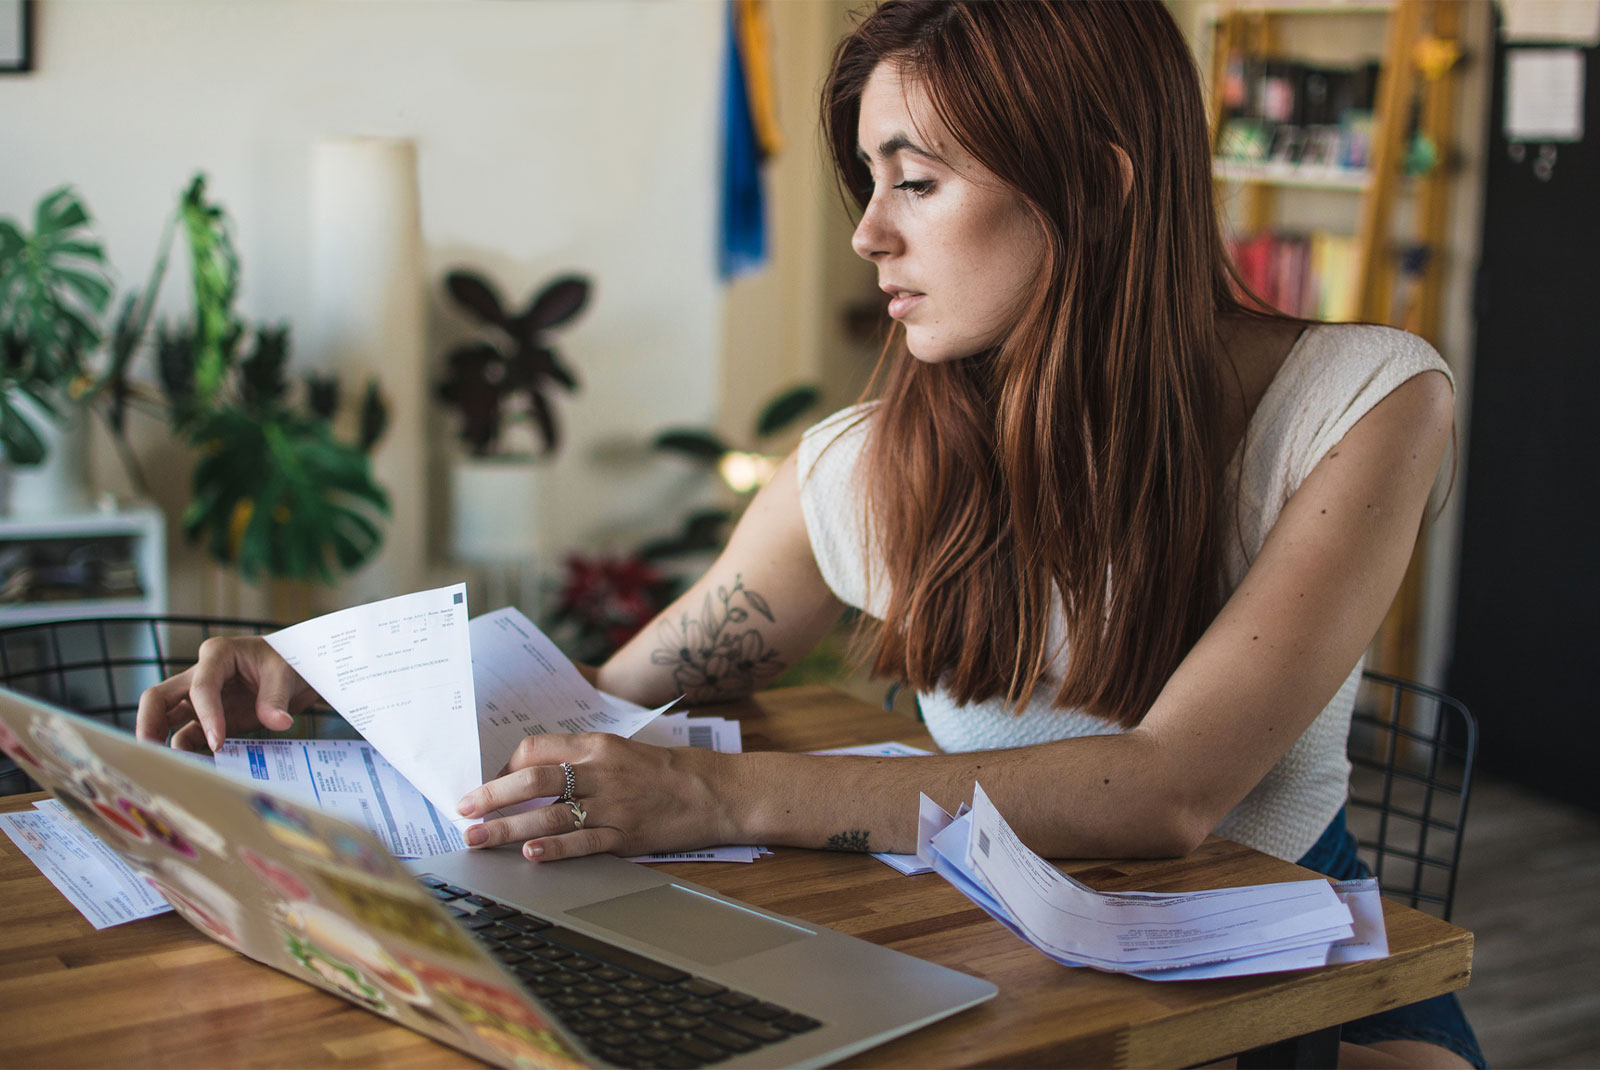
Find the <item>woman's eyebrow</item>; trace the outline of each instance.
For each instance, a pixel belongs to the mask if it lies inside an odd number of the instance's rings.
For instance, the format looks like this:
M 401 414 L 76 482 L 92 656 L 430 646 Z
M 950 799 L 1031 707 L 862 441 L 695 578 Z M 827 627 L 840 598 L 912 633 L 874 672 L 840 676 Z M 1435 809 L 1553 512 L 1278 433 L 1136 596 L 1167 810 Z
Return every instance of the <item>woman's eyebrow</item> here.
M 943 163 L 942 157 L 922 147 L 903 134 L 895 134 L 879 144 L 878 151 L 879 158 L 889 158 L 902 151 L 936 163 Z M 857 157 L 864 163 L 870 164 L 871 158 L 865 149 L 858 145 L 856 152 Z

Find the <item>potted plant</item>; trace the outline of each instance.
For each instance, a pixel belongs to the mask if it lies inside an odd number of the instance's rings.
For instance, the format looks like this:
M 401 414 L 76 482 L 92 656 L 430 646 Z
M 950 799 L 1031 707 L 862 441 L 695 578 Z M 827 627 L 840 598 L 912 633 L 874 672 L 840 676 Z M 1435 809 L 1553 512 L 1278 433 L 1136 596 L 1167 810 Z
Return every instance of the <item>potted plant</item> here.
M 455 410 L 466 455 L 454 462 L 452 474 L 452 550 L 457 559 L 499 565 L 527 563 L 539 556 L 539 462 L 553 457 L 560 445 L 562 429 L 548 393 L 557 388 L 575 392 L 579 382 L 557 352 L 551 333 L 575 320 L 588 303 L 592 284 L 581 275 L 562 275 L 537 290 L 520 310 L 509 309 L 492 283 L 477 273 L 460 269 L 446 275 L 445 288 L 453 302 L 475 322 L 472 337 L 446 354 L 446 371 L 437 388 L 438 397 Z
M 250 327 L 234 311 L 240 271 L 224 211 L 206 198 L 205 177 L 196 175 L 185 190 L 158 246 L 155 268 L 142 291 L 129 294 L 109 328 L 99 323 L 113 296 L 103 249 L 88 231 L 89 213 L 71 190 L 57 190 L 41 201 L 31 236 L 10 220 L 0 220 L 0 330 L 5 352 L 0 378 L 0 442 L 10 463 L 35 463 L 46 451 L 44 434 L 22 409 L 26 401 L 51 414 L 86 408 L 102 415 L 137 490 L 147 486 L 127 438 L 127 414 L 136 408 L 158 413 L 200 455 L 192 474 L 192 499 L 181 520 L 184 533 L 218 562 L 236 568 L 244 578 L 333 582 L 338 571 L 354 570 L 376 553 L 382 537 L 379 521 L 388 509 L 386 493 L 373 481 L 367 455 L 383 430 L 387 414 L 374 382 L 367 387 L 354 443 L 343 441 L 332 431 L 338 384 L 312 383 L 296 394 L 288 379 L 288 328 Z M 180 230 L 192 259 L 193 315 L 186 322 L 151 325 L 168 258 Z M 154 348 L 161 391 L 147 388 L 130 377 L 138 354 Z
M 89 498 L 86 426 L 78 417 L 78 401 L 91 385 L 87 361 L 102 342 L 100 322 L 112 295 L 112 281 L 102 246 L 93 233 L 89 213 L 77 194 L 67 186 L 43 196 L 36 208 L 31 233 L 15 220 L 0 217 L 0 453 L 11 472 L 10 507 L 17 512 L 56 514 L 84 506 Z

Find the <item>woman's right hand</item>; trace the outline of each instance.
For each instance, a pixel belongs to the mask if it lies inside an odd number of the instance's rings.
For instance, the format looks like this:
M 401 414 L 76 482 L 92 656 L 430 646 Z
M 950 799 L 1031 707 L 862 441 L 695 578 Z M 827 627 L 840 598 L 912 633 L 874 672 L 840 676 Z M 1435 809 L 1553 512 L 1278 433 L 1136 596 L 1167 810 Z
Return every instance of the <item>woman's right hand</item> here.
M 261 637 L 213 637 L 201 643 L 196 665 L 144 691 L 138 705 L 136 735 L 141 739 L 158 742 L 169 740 L 174 748 L 200 752 L 219 749 L 226 738 L 263 727 L 277 731 L 289 729 L 296 714 L 319 698 L 292 667 Z

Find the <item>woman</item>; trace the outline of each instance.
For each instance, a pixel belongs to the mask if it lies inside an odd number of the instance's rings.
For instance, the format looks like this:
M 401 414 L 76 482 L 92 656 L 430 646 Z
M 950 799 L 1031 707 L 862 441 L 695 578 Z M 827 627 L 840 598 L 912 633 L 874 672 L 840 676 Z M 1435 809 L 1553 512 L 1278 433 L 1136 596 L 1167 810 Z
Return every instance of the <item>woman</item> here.
M 954 811 L 977 778 L 1024 840 L 1045 857 L 1180 856 L 1214 830 L 1281 857 L 1316 862 L 1344 847 L 1345 744 L 1359 661 L 1401 581 L 1453 425 L 1448 370 L 1424 342 L 1389 328 L 1311 325 L 1253 312 L 1237 298 L 1212 202 L 1209 143 L 1194 62 L 1162 4 L 891 3 L 881 6 L 840 45 L 823 100 L 825 130 L 840 177 L 863 211 L 852 244 L 877 269 L 895 324 L 882 399 L 819 423 L 756 498 L 708 574 L 592 676 L 602 689 L 652 705 L 686 692 L 693 703 L 743 694 L 806 652 L 852 604 L 878 620 L 874 669 L 915 687 L 943 756 L 888 760 L 656 748 L 602 735 L 535 737 L 517 749 L 504 774 L 461 801 L 468 817 L 567 789 L 566 762 L 588 821 L 563 804 L 481 822 L 466 834 L 474 847 L 519 842 L 530 860 L 750 842 L 865 851 L 913 851 L 919 791 Z M 196 667 L 150 690 L 141 701 L 139 733 L 186 747 L 259 723 L 279 730 L 315 696 L 260 640 L 211 640 Z M 1447 1026 L 1411 1023 L 1346 1033 L 1390 1050 L 1346 1048 L 1352 1060 L 1482 1061 L 1451 998 Z

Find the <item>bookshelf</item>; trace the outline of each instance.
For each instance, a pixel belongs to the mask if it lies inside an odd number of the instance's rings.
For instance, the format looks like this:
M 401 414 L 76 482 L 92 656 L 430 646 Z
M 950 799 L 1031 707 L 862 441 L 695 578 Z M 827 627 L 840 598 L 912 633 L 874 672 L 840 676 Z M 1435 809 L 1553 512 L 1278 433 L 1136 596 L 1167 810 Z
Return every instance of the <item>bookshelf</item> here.
M 1423 336 L 1451 361 L 1441 338 L 1441 294 L 1447 249 L 1461 47 L 1461 0 L 1395 0 L 1391 3 L 1233 1 L 1206 9 L 1213 105 L 1214 177 L 1224 198 L 1236 198 L 1235 225 L 1240 266 L 1250 263 L 1269 303 L 1300 316 L 1390 324 Z M 1369 656 L 1369 666 L 1411 679 L 1417 675 L 1424 548 L 1420 541 L 1405 579 Z M 1352 218 L 1353 225 L 1312 235 L 1297 235 L 1287 201 L 1294 196 L 1344 197 L 1353 203 L 1322 213 Z

